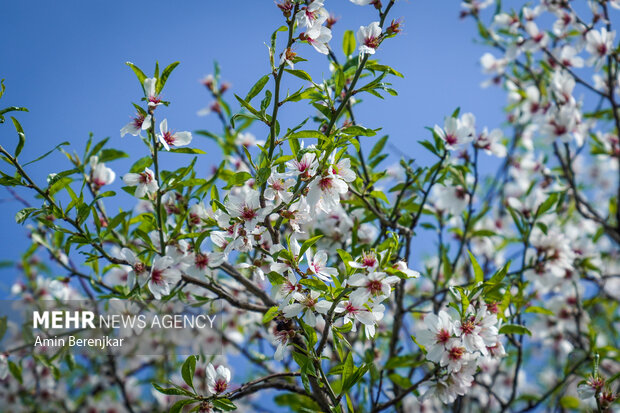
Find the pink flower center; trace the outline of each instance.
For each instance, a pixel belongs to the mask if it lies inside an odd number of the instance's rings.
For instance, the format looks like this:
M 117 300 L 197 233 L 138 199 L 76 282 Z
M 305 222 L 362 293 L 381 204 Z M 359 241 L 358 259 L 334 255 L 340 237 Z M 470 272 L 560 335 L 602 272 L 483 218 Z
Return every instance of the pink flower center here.
M 204 269 L 208 266 L 209 262 L 209 260 L 207 256 L 203 254 L 196 254 L 195 259 L 195 264 L 200 270 Z
M 377 294 L 381 292 L 382 290 L 382 285 L 381 281 L 377 280 L 371 280 L 373 281 L 369 281 L 366 287 L 372 294 Z
M 310 166 L 309 163 L 305 162 L 306 161 L 302 161 L 298 163 L 298 170 L 301 172 L 305 172 L 309 167 Z
M 462 200 L 463 199 L 465 199 L 466 195 L 466 191 L 461 187 L 457 187 L 455 191 L 456 197 Z
M 153 269 L 152 271 L 151 278 L 152 282 L 157 285 L 162 285 L 164 282 L 163 270 L 157 269 Z
M 200 224 L 201 220 L 199 216 L 196 214 L 190 214 L 189 218 L 191 223 L 194 225 L 196 225 Z
M 323 191 L 331 189 L 333 186 L 333 179 L 330 177 L 322 177 L 319 182 L 319 186 Z
M 283 190 L 284 189 L 283 182 L 282 180 L 277 180 L 272 184 L 272 188 L 277 191 Z
M 455 135 L 451 134 L 446 134 L 445 139 L 445 140 L 449 145 L 453 145 L 457 143 L 458 141 L 457 137 Z
M 362 260 L 362 264 L 367 267 L 373 267 L 377 262 L 376 258 L 374 256 L 370 255 L 371 256 L 364 256 Z
M 350 314 L 354 314 L 358 312 L 359 310 L 359 309 L 353 306 L 352 303 L 349 302 L 345 307 L 345 311 Z
M 225 380 L 223 379 L 218 379 L 215 384 L 214 389 L 216 393 L 223 393 L 227 388 L 227 384 Z
M 442 329 L 437 333 L 436 338 L 437 342 L 440 343 L 444 344 L 448 342 L 448 341 L 451 337 L 451 335 L 446 329 Z
M 106 181 L 96 177 L 93 180 L 94 185 L 97 185 L 95 186 L 100 187 L 106 185 L 107 182 Z
M 305 14 L 307 18 L 311 21 L 317 20 L 316 19 L 316 13 L 312 11 L 309 11 L 306 7 L 305 12 Z
M 568 130 L 566 126 L 561 124 L 557 124 L 557 123 L 553 121 L 550 123 L 553 128 L 555 136 L 561 136 L 567 133 L 569 131 Z
M 172 145 L 174 145 L 175 141 L 174 135 L 169 131 L 167 131 L 163 134 L 163 138 L 167 144 Z
M 379 44 L 379 38 L 375 36 L 370 36 L 364 39 L 364 43 L 367 47 L 375 49 L 378 48 Z
M 465 350 L 463 347 L 454 347 L 449 350 L 448 354 L 450 359 L 453 360 L 460 360 L 464 354 Z
M 136 129 L 140 129 L 142 127 L 145 117 L 145 116 L 140 114 L 135 118 L 133 120 L 133 124 Z
M 140 177 L 139 180 L 141 184 L 147 184 L 151 182 L 152 181 L 152 177 L 149 173 L 145 172 L 141 172 L 143 173 L 140 173 Z
M 251 208 L 246 205 L 246 206 L 243 207 L 241 216 L 244 220 L 248 221 L 253 219 L 257 217 L 257 213 Z
M 465 335 L 470 334 L 474 331 L 475 327 L 475 324 L 471 321 L 466 321 L 468 322 L 463 323 L 460 328 L 463 334 Z

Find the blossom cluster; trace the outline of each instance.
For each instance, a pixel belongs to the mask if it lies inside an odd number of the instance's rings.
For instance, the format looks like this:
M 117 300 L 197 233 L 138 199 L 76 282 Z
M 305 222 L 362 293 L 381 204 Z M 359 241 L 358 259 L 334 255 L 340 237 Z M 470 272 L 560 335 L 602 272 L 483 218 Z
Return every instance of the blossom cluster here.
M 432 381 L 428 382 L 428 388 L 421 400 L 431 397 L 436 397 L 444 403 L 451 403 L 459 396 L 465 395 L 473 383 L 478 367 L 498 360 L 506 354 L 498 332 L 498 320 L 497 315 L 490 311 L 486 304 L 482 303 L 477 305 L 470 305 L 464 312 L 463 316 L 459 315 L 453 308 L 442 310 L 437 314 L 428 314 L 424 319 L 424 328 L 417 335 L 418 343 L 425 347 L 427 353 L 426 358 L 440 366 L 442 370 Z

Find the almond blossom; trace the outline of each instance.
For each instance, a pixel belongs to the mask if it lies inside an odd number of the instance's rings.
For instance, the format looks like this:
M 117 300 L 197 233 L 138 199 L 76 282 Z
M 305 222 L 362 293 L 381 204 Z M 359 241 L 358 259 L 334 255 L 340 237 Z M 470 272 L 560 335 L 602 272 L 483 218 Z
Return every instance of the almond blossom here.
M 339 175 L 335 175 L 330 171 L 322 175 L 315 179 L 310 183 L 307 198 L 308 203 L 311 207 L 311 211 L 317 207 L 325 212 L 329 212 L 337 207 L 340 202 L 340 195 L 348 192 L 348 185 Z
M 92 156 L 89 161 L 91 167 L 90 178 L 92 183 L 95 187 L 97 189 L 101 188 L 102 186 L 111 184 L 114 182 L 116 175 L 114 171 L 110 168 L 106 167 L 104 163 L 100 163 L 97 156 Z
M 312 152 L 305 152 L 299 161 L 296 159 L 287 162 L 286 165 L 289 170 L 289 174 L 294 177 L 299 176 L 303 179 L 308 179 L 314 175 L 318 166 L 318 162 L 316 159 L 316 155 Z
M 355 321 L 357 321 L 364 325 L 365 332 L 368 337 L 374 337 L 376 330 L 376 323 L 382 319 L 384 315 L 385 307 L 381 304 L 375 304 L 369 309 L 363 306 L 357 305 L 349 301 L 338 302 L 335 311 L 337 313 L 343 313 L 343 324 L 345 325 L 351 323 L 352 325 L 351 331 L 356 332 L 357 329 Z
M 379 265 L 379 261 L 376 255 L 373 251 L 368 252 L 362 252 L 361 262 L 355 261 L 349 261 L 349 265 L 353 268 L 363 269 L 369 271 L 374 271 Z
M 160 133 L 158 136 L 159 140 L 165 148 L 169 151 L 171 146 L 184 146 L 188 145 L 192 141 L 192 137 L 191 133 L 186 131 L 180 132 L 173 132 L 168 130 L 167 118 L 160 123 Z
M 276 171 L 273 171 L 267 181 L 267 187 L 264 194 L 265 199 L 273 201 L 276 206 L 283 202 L 288 203 L 292 198 L 292 193 L 287 191 L 295 185 L 295 179 L 287 179 L 287 174 L 281 174 Z
M 128 134 L 130 134 L 134 136 L 138 136 L 142 130 L 148 130 L 151 126 L 151 115 L 145 115 L 139 112 L 131 121 L 120 130 L 121 138 Z
M 6 355 L 2 354 L 0 354 L 0 380 L 5 380 L 7 377 L 9 373 L 8 363 L 8 359 Z
M 490 132 L 487 131 L 489 130 L 485 127 L 481 133 L 477 137 L 475 141 L 475 146 L 479 148 L 484 150 L 488 155 L 493 155 L 501 158 L 506 157 L 507 151 L 506 147 L 501 142 L 504 136 L 503 132 L 499 129 L 494 129 Z
M 453 117 L 450 117 L 445 120 L 443 129 L 436 124 L 434 128 L 435 133 L 446 143 L 446 149 L 451 150 L 457 149 L 460 146 L 473 140 L 473 135 L 474 131 L 469 127 L 465 125 L 457 119 Z
M 281 302 L 286 302 L 292 299 L 299 301 L 303 300 L 304 297 L 301 291 L 303 289 L 303 285 L 299 284 L 299 281 L 293 272 L 289 271 L 285 277 L 284 282 L 275 286 L 272 290 L 272 296 L 276 301 Z
M 320 294 L 319 292 L 313 290 L 301 298 L 297 297 L 296 301 L 283 307 L 282 310 L 284 317 L 291 318 L 298 316 L 301 314 L 305 317 L 306 323 L 312 326 L 316 326 L 317 320 L 314 312 L 317 311 L 324 314 L 330 307 L 332 304 L 324 300 L 318 301 Z
M 594 29 L 587 32 L 585 36 L 586 44 L 585 48 L 592 56 L 586 61 L 589 66 L 595 66 L 599 69 L 602 65 L 606 56 L 613 51 L 615 35 L 615 31 L 608 32 L 606 28 L 602 27 L 599 31 Z
M 306 32 L 304 37 L 307 42 L 314 47 L 317 52 L 327 55 L 329 53 L 329 49 L 327 44 L 331 40 L 332 36 L 331 30 L 324 26 L 315 25 Z
M 332 276 L 337 276 L 338 272 L 336 268 L 330 267 L 327 266 L 328 254 L 324 251 L 318 251 L 314 256 L 310 249 L 307 250 L 306 255 L 310 272 L 315 275 L 320 279 L 327 282 L 332 282 Z
M 139 173 L 128 173 L 123 176 L 123 180 L 126 185 L 131 186 L 136 186 L 135 195 L 136 197 L 141 198 L 145 196 L 145 195 L 149 196 L 152 194 L 156 193 L 159 188 L 158 184 L 153 171 L 146 167 L 143 172 Z
M 331 172 L 339 177 L 344 181 L 348 183 L 352 182 L 356 179 L 357 175 L 356 174 L 351 167 L 351 160 L 346 157 L 342 157 L 336 164 L 332 163 L 331 168 Z
M 157 105 L 158 106 L 164 103 L 162 101 L 156 93 L 157 78 L 146 78 L 143 82 L 144 87 L 149 109 L 152 110 L 156 109 Z
M 441 357 L 445 350 L 448 343 L 455 333 L 455 325 L 450 315 L 445 311 L 441 310 L 437 315 L 433 314 L 429 314 L 424 317 L 424 328 L 416 334 L 417 340 L 427 349 L 427 359 L 438 363 L 441 359 Z
M 143 262 L 138 259 L 134 252 L 130 249 L 125 247 L 126 248 L 121 249 L 121 255 L 128 263 L 131 267 L 127 277 L 127 283 L 129 288 L 133 288 L 137 280 L 146 276 L 147 271 L 147 267 Z
M 255 190 L 247 190 L 246 194 L 231 194 L 225 204 L 226 207 L 232 218 L 240 218 L 243 222 L 246 230 L 251 231 L 255 228 L 258 223 L 264 220 L 268 213 L 268 209 L 260 207 L 259 193 Z
M 213 273 L 212 273 L 211 269 L 219 267 L 224 262 L 225 258 L 224 253 L 214 252 L 209 253 L 205 252 L 193 252 L 188 255 L 188 266 L 182 270 L 190 276 L 201 278 L 207 277 L 211 277 Z
M 328 11 L 323 7 L 324 0 L 314 0 L 307 6 L 301 8 L 295 16 L 296 21 L 299 26 L 303 26 L 309 29 L 314 27 L 321 26 L 327 19 L 329 15 Z
M 351 276 L 347 281 L 347 285 L 357 287 L 350 295 L 349 297 L 352 302 L 359 305 L 363 305 L 370 300 L 375 303 L 379 303 L 388 298 L 391 294 L 391 287 L 400 280 L 398 276 L 387 276 L 387 274 L 383 272 L 372 272 L 367 274 L 358 273 Z
M 216 370 L 210 362 L 207 366 L 206 371 L 207 388 L 210 394 L 215 394 L 213 395 L 224 393 L 227 389 L 231 379 L 231 374 L 230 370 L 226 367 L 222 365 L 218 366 Z
M 458 215 L 466 209 L 470 199 L 470 195 L 465 188 L 459 185 L 453 186 L 444 186 L 443 185 L 435 187 L 434 193 L 436 198 L 435 206 L 438 210 L 447 212 L 453 215 Z
M 179 270 L 172 267 L 174 261 L 171 257 L 165 256 L 158 256 L 154 258 L 148 283 L 149 289 L 155 298 L 159 300 L 163 296 L 170 294 L 170 285 L 175 283 L 180 280 L 181 274 Z
M 381 34 L 382 32 L 378 22 L 373 22 L 366 26 L 360 26 L 356 34 L 356 38 L 359 52 L 361 56 L 366 54 L 370 55 L 374 54 L 376 50 L 379 46 L 381 42 Z

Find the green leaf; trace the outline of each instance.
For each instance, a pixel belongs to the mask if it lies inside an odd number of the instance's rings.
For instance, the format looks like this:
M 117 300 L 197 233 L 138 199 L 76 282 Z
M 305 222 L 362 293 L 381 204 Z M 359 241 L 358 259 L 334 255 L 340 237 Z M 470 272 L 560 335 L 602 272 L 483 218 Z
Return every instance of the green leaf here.
M 15 158 L 17 158 L 21 152 L 24 146 L 25 142 L 25 134 L 21 125 L 17 120 L 16 118 L 12 117 L 11 116 L 11 120 L 12 120 L 16 130 L 17 130 L 19 141 L 14 154 Z
M 147 77 L 140 68 L 139 68 L 131 62 L 126 62 L 126 66 L 127 64 L 134 72 L 138 78 L 144 92 L 144 86 L 143 82 Z
M 101 162 L 107 162 L 122 158 L 126 158 L 130 156 L 129 155 L 122 151 L 114 149 L 103 149 L 100 154 L 98 161 Z
M 306 72 L 302 70 L 284 69 L 287 72 L 303 80 L 310 81 L 308 82 L 313 82 L 313 81 L 310 75 Z
M 243 171 L 234 174 L 228 182 L 232 185 L 235 186 L 240 186 L 244 185 L 246 181 L 252 178 L 252 176 L 250 173 Z
M 257 186 L 260 186 L 268 180 L 271 175 L 271 168 L 265 167 L 259 169 L 256 180 Z
M 404 78 L 404 75 L 391 67 L 386 65 L 382 65 L 377 63 L 373 61 L 368 61 L 365 68 L 374 71 L 378 71 L 388 73 L 392 75 L 394 75 L 398 77 Z
M 3 316 L 1 317 L 0 318 L 0 341 L 1 341 L 5 334 L 7 329 L 7 316 Z
M 327 140 L 327 137 L 322 133 L 316 130 L 303 130 L 292 133 L 289 137 L 291 139 L 299 139 L 316 138 L 320 140 Z
M 388 360 L 384 368 L 384 369 L 389 370 L 396 368 L 403 367 L 415 367 L 418 363 L 413 356 L 394 356 Z
M 248 93 L 245 98 L 245 101 L 250 102 L 254 97 L 260 93 L 269 80 L 269 75 L 265 75 L 259 79 L 252 87 Z
M 9 369 L 14 378 L 18 380 L 20 384 L 23 383 L 22 372 L 22 367 L 12 361 L 8 361 Z
M 107 142 L 109 139 L 110 138 L 105 138 L 97 143 L 90 152 L 85 158 L 86 159 L 88 159 L 94 155 L 97 155 L 99 152 Z
M 381 191 L 371 191 L 370 195 L 375 198 L 376 198 L 380 199 L 389 204 L 389 201 L 386 195 Z
M 169 152 L 172 153 L 193 154 L 206 154 L 206 152 L 202 150 L 196 148 L 192 148 L 183 147 L 179 148 L 171 148 Z
M 146 156 L 142 158 L 141 158 L 133 164 L 129 171 L 132 173 L 136 173 L 143 172 L 145 168 L 146 168 L 152 165 L 153 161 L 151 157 L 152 156 Z
M 346 128 L 342 129 L 342 132 L 348 135 L 355 136 L 375 136 L 376 132 L 372 129 L 368 129 L 358 125 L 353 125 L 355 126 L 350 126 Z
M 328 288 L 323 281 L 316 279 L 300 279 L 299 283 L 313 290 L 322 291 L 328 291 Z
M 158 77 L 156 87 L 156 94 L 159 95 L 172 71 L 178 66 L 180 62 L 177 61 L 172 63 L 165 68 L 162 73 L 161 76 L 156 76 Z
M 368 158 L 371 159 L 375 157 L 381 153 L 387 141 L 388 137 L 387 135 L 379 139 L 379 140 L 373 147 Z
M 487 281 L 487 284 L 498 284 L 504 279 L 507 274 L 508 270 L 510 266 L 510 261 L 509 261 L 495 274 L 491 277 L 491 279 Z
M 526 334 L 531 336 L 531 332 L 525 327 L 520 325 L 512 324 L 506 324 L 501 327 L 499 331 L 500 334 L 517 334 L 522 335 Z
M 343 43 L 343 51 L 344 55 L 348 58 L 350 56 L 351 56 L 355 49 L 356 45 L 355 35 L 353 31 L 349 30 L 348 30 L 344 32 Z
M 528 307 L 525 311 L 527 313 L 533 313 L 549 315 L 554 315 L 554 313 L 552 311 L 542 307 L 538 306 L 530 306 L 532 307 Z
M 180 413 L 185 406 L 198 402 L 196 400 L 190 399 L 182 399 L 184 400 L 179 400 L 170 408 L 169 413 Z
M 28 112 L 28 109 L 24 107 L 20 107 L 12 106 L 0 110 L 0 123 L 4 123 L 5 119 L 3 115 L 6 113 L 16 111 L 23 111 Z
M 579 408 L 580 404 L 579 399 L 573 396 L 563 396 L 560 400 L 560 405 L 564 408 L 571 409 L 575 409 Z
M 164 388 L 159 385 L 156 383 L 152 383 L 153 387 L 159 392 L 163 394 L 170 395 L 192 396 L 194 395 L 190 392 L 184 389 L 175 387 L 169 388 Z
M 237 95 L 235 94 L 234 96 L 242 106 L 259 119 L 263 119 L 263 117 L 259 111 L 254 108 L 251 104 Z
M 388 376 L 391 381 L 395 384 L 404 389 L 405 389 L 411 386 L 411 381 L 407 378 L 400 375 L 396 373 L 393 373 Z
M 237 408 L 229 399 L 225 398 L 219 398 L 217 399 L 213 399 L 212 402 L 213 406 L 218 409 L 225 411 L 232 411 L 237 409 Z
M 536 213 L 536 217 L 540 216 L 544 214 L 553 207 L 553 205 L 557 202 L 558 198 L 558 193 L 551 193 L 547 199 L 540 205 Z
M 66 141 L 57 145 L 52 149 L 39 157 L 35 159 L 24 164 L 23 166 L 27 166 L 28 165 L 36 162 L 43 159 L 62 146 L 70 145 L 68 144 L 70 143 Z
M 482 269 L 476 259 L 470 251 L 468 251 L 469 256 L 474 270 L 475 280 L 476 283 L 485 281 L 484 280 L 484 273 Z
M 263 324 L 266 324 L 273 320 L 276 316 L 279 310 L 279 306 L 272 306 L 264 315 L 262 321 Z
M 31 215 L 36 211 L 37 211 L 37 208 L 32 207 L 28 207 L 21 210 L 16 213 L 15 218 L 16 223 L 20 224 L 22 223 Z
M 313 245 L 320 239 L 324 236 L 323 235 L 319 235 L 314 237 L 313 237 L 303 242 L 299 252 L 299 258 L 303 257 L 303 254 Z
M 196 356 L 191 354 L 185 361 L 182 366 L 181 371 L 182 377 L 185 383 L 193 389 L 194 388 L 193 383 L 193 379 L 196 367 Z

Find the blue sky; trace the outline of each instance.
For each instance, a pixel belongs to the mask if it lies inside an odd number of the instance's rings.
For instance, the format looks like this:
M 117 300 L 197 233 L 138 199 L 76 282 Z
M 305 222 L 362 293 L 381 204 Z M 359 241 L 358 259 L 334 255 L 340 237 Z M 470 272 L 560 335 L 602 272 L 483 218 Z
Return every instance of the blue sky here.
M 269 71 L 266 43 L 274 29 L 283 23 L 281 14 L 272 1 L 245 1 L 119 2 L 64 0 L 60 2 L 6 2 L 0 15 L 0 32 L 4 40 L 1 52 L 0 78 L 4 78 L 7 90 L 0 106 L 18 105 L 28 107 L 30 112 L 17 114 L 26 132 L 27 144 L 21 156 L 22 160 L 31 160 L 66 139 L 80 154 L 90 131 L 98 138 L 111 137 L 110 145 L 128 151 L 133 159 L 117 161 L 109 165 L 121 176 L 133 160 L 144 155 L 144 149 L 135 139 L 119 137 L 119 131 L 133 113 L 131 103 L 139 100 L 141 91 L 134 75 L 124 63 L 131 60 L 150 74 L 157 59 L 162 65 L 177 60 L 181 62 L 166 85 L 163 96 L 173 104 L 160 112 L 174 130 L 220 129 L 215 117 L 198 117 L 195 112 L 209 103 L 209 97 L 198 79 L 212 71 L 214 59 L 220 63 L 223 78 L 232 84 L 232 92 L 244 95 L 256 80 Z M 375 56 L 383 63 L 391 65 L 405 75 L 405 79 L 393 78 L 394 87 L 400 95 L 381 100 L 368 95 L 356 111 L 356 117 L 367 127 L 382 127 L 391 137 L 392 144 L 423 163 L 425 154 L 414 141 L 429 134 L 423 128 L 439 123 L 458 106 L 477 115 L 479 125 L 500 126 L 504 118 L 501 107 L 504 101 L 503 93 L 496 88 L 481 89 L 479 85 L 484 79 L 477 61 L 486 48 L 474 42 L 476 30 L 472 22 L 460 20 L 458 2 L 398 1 L 390 16 L 404 19 L 404 32 L 383 44 Z M 28 246 L 24 228 L 15 224 L 14 215 L 23 206 L 7 200 L 11 196 L 3 188 L 0 194 L 1 260 L 14 259 Z M 326 1 L 327 8 L 341 18 L 335 27 L 331 47 L 341 55 L 342 33 L 378 19 L 373 7 L 360 7 L 343 0 Z M 298 65 L 317 79 L 328 73 L 327 61 L 307 45 L 300 45 L 296 51 L 311 62 Z M 43 182 L 48 173 L 70 168 L 63 155 L 55 154 L 29 170 L 36 181 Z M 211 141 L 196 137 L 195 145 L 208 152 L 205 164 L 219 163 L 219 151 Z M 13 148 L 16 137 L 10 122 L 0 126 L 2 144 Z M 299 112 L 298 106 L 281 110 L 284 121 L 301 119 L 309 114 Z M 2 269 L 4 290 L 15 275 L 14 270 Z M 186 155 L 170 155 L 175 163 L 187 161 Z M 259 139 L 265 131 L 257 127 L 253 131 Z M 113 189 L 121 186 L 118 178 Z

